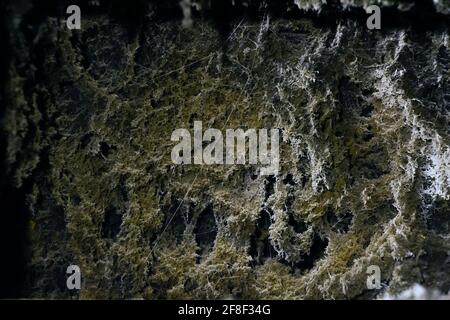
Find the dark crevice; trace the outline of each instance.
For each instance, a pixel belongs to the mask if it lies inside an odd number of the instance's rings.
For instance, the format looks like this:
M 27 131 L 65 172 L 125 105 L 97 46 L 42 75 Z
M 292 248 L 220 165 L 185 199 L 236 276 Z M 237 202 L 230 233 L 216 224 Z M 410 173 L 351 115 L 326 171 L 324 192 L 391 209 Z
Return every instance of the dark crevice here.
M 316 262 L 325 256 L 325 253 L 328 246 L 328 239 L 322 237 L 316 232 L 313 237 L 312 244 L 310 250 L 308 254 L 301 255 L 300 261 L 292 264 L 285 261 L 286 264 L 291 265 L 294 271 L 307 271 L 313 268 Z
M 199 248 L 199 255 L 202 256 L 211 249 L 214 245 L 215 240 L 217 235 L 217 226 L 215 217 L 212 205 L 209 205 L 201 212 L 196 222 L 195 227 L 193 231 L 195 238 L 197 244 Z
M 269 175 L 264 181 L 264 188 L 265 192 L 264 199 L 266 202 L 269 198 L 274 192 L 274 186 L 276 182 L 276 177 L 273 175 Z
M 110 207 L 105 210 L 105 214 L 104 219 L 102 226 L 102 238 L 105 238 L 115 240 L 117 236 L 120 231 L 120 229 L 122 222 L 122 215 L 118 209 L 114 207 Z
M 120 178 L 114 193 L 115 196 L 112 199 L 112 201 L 109 206 L 105 211 L 101 230 L 102 238 L 107 239 L 115 240 L 120 232 L 123 219 L 123 215 L 126 211 L 128 207 L 128 203 L 129 199 L 128 191 L 126 185 L 126 178 L 122 175 Z M 105 153 L 105 150 L 101 151 Z
M 283 178 L 283 183 L 287 185 L 294 186 L 296 185 L 295 181 L 293 179 L 293 175 L 289 173 L 289 175 L 288 173 L 284 179 Z
M 271 224 L 271 216 L 273 213 L 270 208 L 266 208 L 260 211 L 260 215 L 256 222 L 256 226 L 255 231 L 252 235 L 250 239 L 250 248 L 249 253 L 252 258 L 252 263 L 259 265 L 263 264 L 266 260 L 277 256 L 277 254 L 270 242 L 269 235 L 269 228 Z
M 347 233 L 352 223 L 353 218 L 353 214 L 350 210 L 346 210 L 344 213 L 336 215 L 334 211 L 330 208 L 327 208 L 325 215 L 325 219 L 327 223 L 330 227 L 332 231 L 340 233 Z
M 164 206 L 162 209 L 166 214 L 165 221 L 161 226 L 160 233 L 160 237 L 152 237 L 155 239 L 159 239 L 158 241 L 165 239 L 169 239 L 175 243 L 179 243 L 182 241 L 187 225 L 192 223 L 193 219 L 193 213 L 195 212 L 196 204 L 192 202 L 188 201 L 182 202 L 181 198 L 176 197 L 172 196 L 168 206 Z M 165 230 L 164 234 L 161 230 Z
M 306 231 L 308 227 L 306 223 L 302 221 L 298 221 L 296 220 L 291 212 L 289 212 L 288 215 L 288 224 L 293 227 L 294 231 L 297 233 L 302 233 Z
M 442 199 L 437 199 L 429 205 L 427 217 L 426 222 L 428 230 L 431 230 L 437 234 L 445 235 L 450 233 L 450 202 Z
M 117 149 L 115 146 L 111 146 L 107 143 L 102 141 L 101 143 L 100 141 L 100 152 L 103 157 L 108 158 L 109 155 L 111 151 L 113 151 Z

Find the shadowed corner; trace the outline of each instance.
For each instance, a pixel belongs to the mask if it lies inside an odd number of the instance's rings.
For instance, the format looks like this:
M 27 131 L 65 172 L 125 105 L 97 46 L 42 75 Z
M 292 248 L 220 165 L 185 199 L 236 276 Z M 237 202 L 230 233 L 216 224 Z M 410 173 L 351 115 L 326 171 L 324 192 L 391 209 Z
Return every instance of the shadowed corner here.
M 9 298 L 21 298 L 26 296 L 25 292 L 27 273 L 27 255 L 28 235 L 27 231 L 28 221 L 28 215 L 25 196 L 31 185 L 25 182 L 20 188 L 13 187 L 13 176 L 7 162 L 7 141 L 4 123 L 3 122 L 5 112 L 10 102 L 5 91 L 7 90 L 5 85 L 8 78 L 9 69 L 12 58 L 10 33 L 9 32 L 8 18 L 7 3 L 3 2 L 0 5 L 0 37 L 3 43 L 2 50 L 2 59 L 0 59 L 0 85 L 1 89 L 0 96 L 0 118 L 2 121 L 0 128 L 0 201 L 1 205 L 0 224 L 0 252 L 1 256 L 0 269 L 0 299 Z M 21 1 L 18 5 L 24 4 Z

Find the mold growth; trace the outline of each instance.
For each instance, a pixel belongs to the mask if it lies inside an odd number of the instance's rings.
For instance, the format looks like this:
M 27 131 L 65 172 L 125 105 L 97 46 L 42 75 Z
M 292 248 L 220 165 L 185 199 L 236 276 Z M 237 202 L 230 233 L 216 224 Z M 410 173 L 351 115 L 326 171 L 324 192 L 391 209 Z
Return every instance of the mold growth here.
M 78 298 L 212 299 L 225 298 L 260 299 L 348 299 L 397 293 L 417 283 L 444 291 L 449 289 L 448 273 L 449 197 L 449 61 L 447 6 L 443 1 L 428 5 L 425 13 L 437 19 L 422 28 L 410 23 L 418 9 L 402 7 L 398 24 L 393 20 L 380 32 L 367 31 L 361 13 L 367 2 L 341 1 L 334 6 L 324 1 L 265 1 L 261 7 L 252 0 L 245 9 L 242 1 L 222 2 L 209 8 L 205 1 L 191 1 L 191 26 L 182 27 L 182 13 L 178 1 L 139 7 L 136 20 L 120 16 L 131 14 L 102 4 L 96 12 L 85 12 L 82 31 L 72 32 L 59 23 L 56 14 L 37 15 L 43 8 L 32 6 L 18 26 L 9 15 L 3 33 L 9 34 L 11 57 L 8 68 L 1 68 L 5 82 L 2 95 L 6 107 L 1 116 L 5 182 L 2 198 L 10 198 L 7 209 L 19 208 L 22 216 L 15 227 L 28 230 L 28 255 L 22 263 L 28 274 L 21 296 L 35 298 L 70 298 L 61 275 L 68 264 L 80 265 L 84 280 Z M 280 169 L 278 175 L 260 176 L 255 166 L 176 165 L 170 160 L 171 134 L 176 128 L 192 128 L 196 120 L 211 128 L 280 129 Z M 366 267 L 378 264 L 382 271 L 382 289 L 368 295 L 366 285 Z M 385 12 L 396 12 L 403 2 L 390 2 Z M 222 7 L 233 9 L 223 18 Z

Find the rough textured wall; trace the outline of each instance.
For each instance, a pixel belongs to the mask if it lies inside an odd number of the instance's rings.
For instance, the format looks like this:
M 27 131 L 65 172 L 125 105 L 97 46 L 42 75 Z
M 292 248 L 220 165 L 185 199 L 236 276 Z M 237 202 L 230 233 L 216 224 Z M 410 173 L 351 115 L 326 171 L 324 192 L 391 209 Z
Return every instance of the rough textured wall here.
M 293 17 L 260 4 L 248 15 L 235 14 L 224 20 L 205 2 L 193 18 L 192 26 L 185 29 L 176 3 L 154 4 L 139 9 L 141 19 L 123 19 L 136 13 L 132 9 L 116 16 L 103 7 L 83 13 L 81 31 L 68 30 L 58 14 L 49 14 L 44 5 L 2 5 L 11 56 L 4 73 L 2 125 L 4 155 L 3 194 L 15 194 L 9 214 L 19 211 L 26 219 L 25 278 L 20 296 L 43 298 L 232 298 L 310 299 L 373 298 L 385 292 L 395 293 L 417 283 L 446 292 L 450 289 L 450 144 L 450 61 L 448 3 L 443 1 L 432 7 L 430 25 L 423 26 L 406 17 L 399 27 L 394 20 L 379 32 L 366 29 L 362 8 L 368 1 L 342 1 L 344 7 L 351 3 L 360 11 L 343 11 L 322 1 L 293 1 L 286 6 L 328 11 L 326 16 L 296 11 Z M 277 176 L 260 176 L 255 166 L 226 166 L 174 165 L 170 159 L 172 131 L 177 128 L 191 128 L 197 119 L 213 128 L 280 128 L 282 137 L 280 147 L 281 169 Z M 80 266 L 84 283 L 80 292 L 70 293 L 66 288 L 66 267 L 72 263 Z M 383 289 L 372 291 L 366 289 L 367 266 L 380 265 Z M 406 15 L 394 5 L 395 14 Z M 329 16 L 335 10 L 344 16 Z

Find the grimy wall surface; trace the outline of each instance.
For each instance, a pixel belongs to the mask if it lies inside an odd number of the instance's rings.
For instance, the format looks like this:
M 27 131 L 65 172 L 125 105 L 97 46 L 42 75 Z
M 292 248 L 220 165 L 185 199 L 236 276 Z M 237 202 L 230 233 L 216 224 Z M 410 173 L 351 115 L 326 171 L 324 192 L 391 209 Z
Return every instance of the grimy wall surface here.
M 350 1 L 244 1 L 185 1 L 193 6 L 184 12 L 178 1 L 77 2 L 81 9 L 81 30 L 69 30 L 65 23 L 67 1 L 3 1 L 1 5 L 1 159 L 1 295 L 5 297 L 54 298 L 125 298 L 170 299 L 177 298 L 370 299 L 399 292 L 417 283 L 445 293 L 450 289 L 450 49 L 449 30 L 450 8 L 448 1 Z M 171 159 L 171 133 L 178 128 L 192 129 L 195 121 L 202 121 L 203 126 L 221 129 L 276 128 L 280 130 L 280 169 L 277 175 L 260 175 L 255 165 L 175 165 Z M 368 30 L 364 8 L 375 3 L 382 8 L 382 30 Z M 82 289 L 71 291 L 66 288 L 66 267 L 78 264 L 82 275 Z M 367 267 L 380 266 L 382 288 L 367 290 Z

